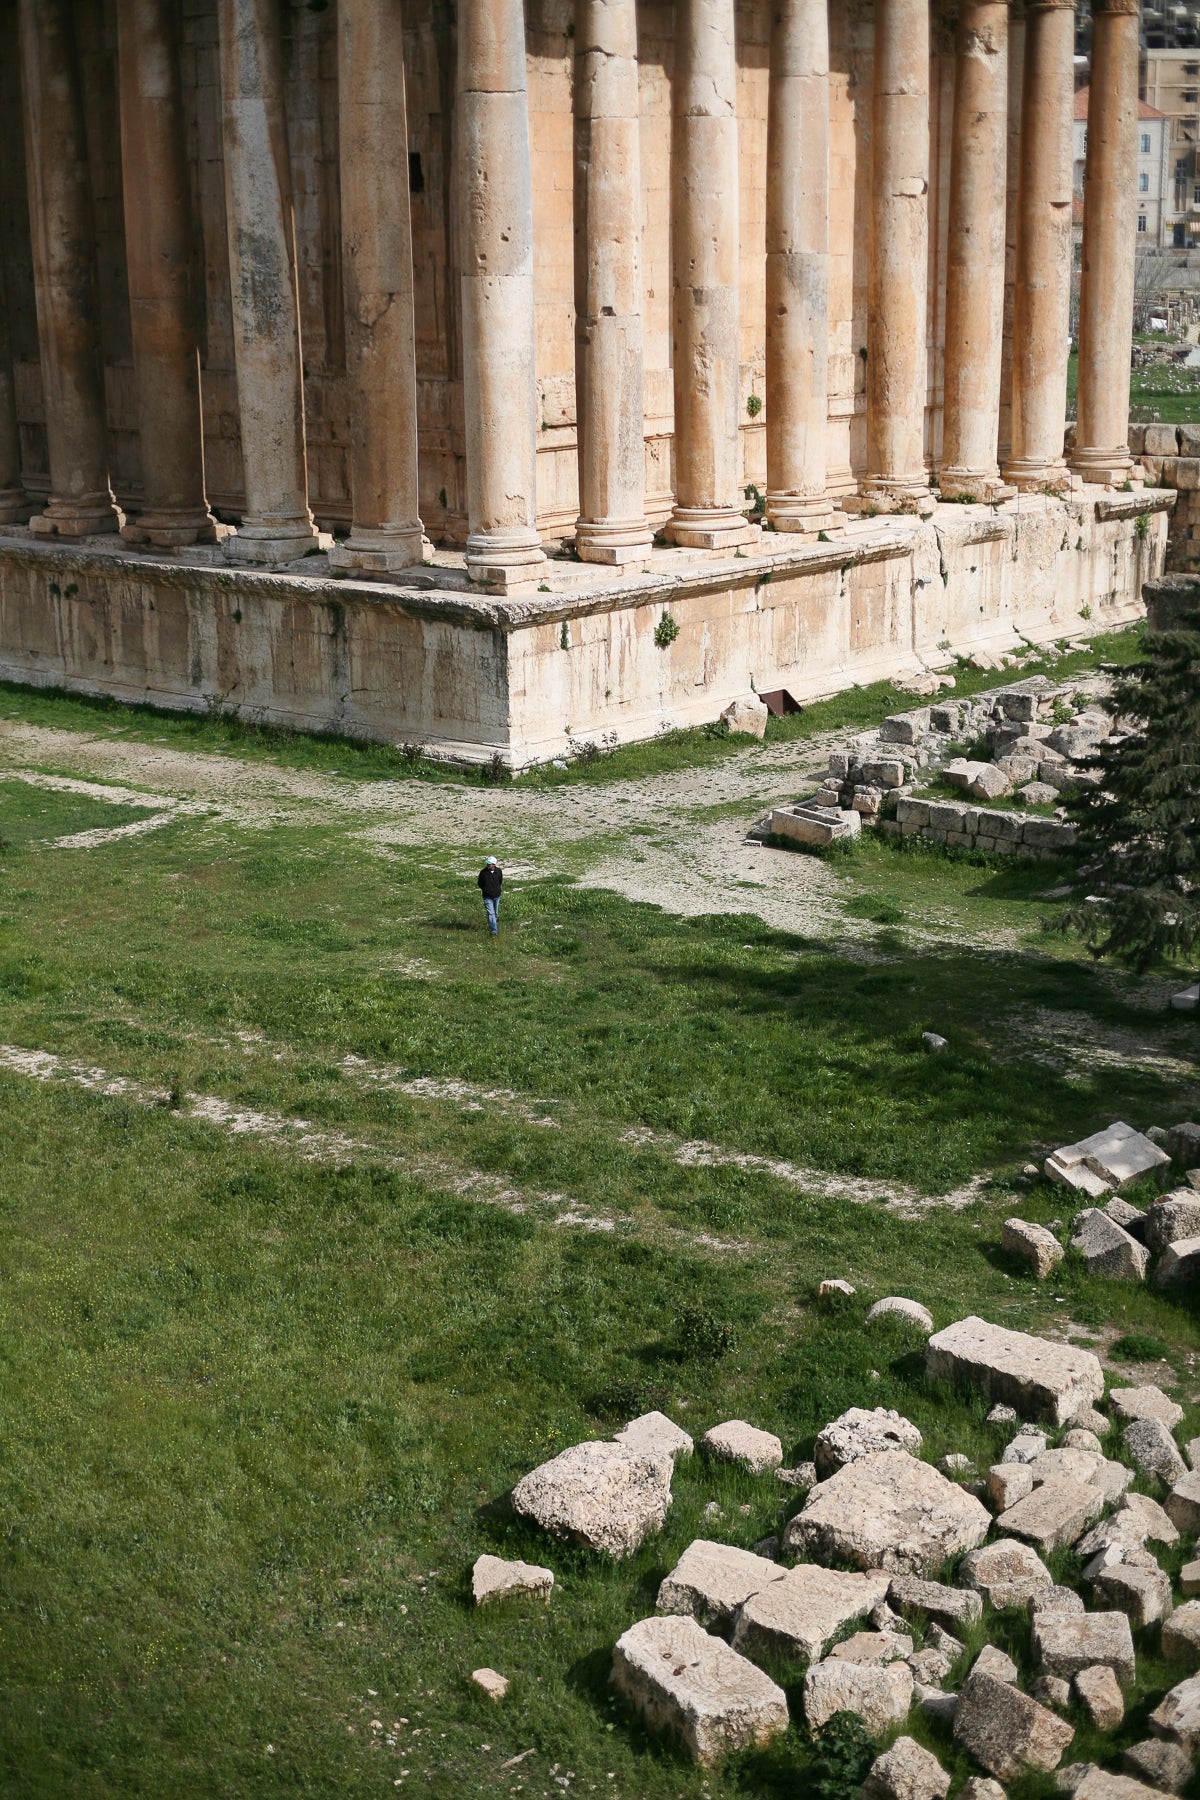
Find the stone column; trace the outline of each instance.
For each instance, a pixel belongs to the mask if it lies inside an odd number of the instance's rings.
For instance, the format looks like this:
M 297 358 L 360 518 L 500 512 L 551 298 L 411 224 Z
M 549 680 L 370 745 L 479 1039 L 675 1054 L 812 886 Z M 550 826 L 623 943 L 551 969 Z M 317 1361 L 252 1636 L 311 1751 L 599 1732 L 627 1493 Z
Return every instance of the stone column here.
M 338 94 L 342 240 L 347 364 L 353 387 L 351 422 L 352 531 L 345 543 L 329 555 L 332 566 L 383 573 L 421 562 L 424 536 L 419 515 L 415 332 L 402 0 L 339 0 Z
M 942 497 L 994 501 L 1010 497 L 1014 490 L 1000 482 L 997 458 L 1003 330 L 1005 248 L 1008 0 L 966 0 L 958 17 L 950 177 L 944 379 L 943 449 L 939 485 Z
M 192 287 L 192 227 L 182 95 L 173 0 L 117 0 L 122 173 L 131 330 L 143 469 L 143 506 L 135 521 L 126 522 L 122 535 L 131 540 L 167 547 L 216 540 L 216 528 L 205 499 L 198 342 Z
M 829 223 L 829 43 L 828 0 L 776 0 L 769 64 L 766 220 L 766 387 L 767 517 L 777 530 L 810 535 L 845 527 L 827 491 Z
M 0 525 L 24 522 L 30 518 L 31 506 L 22 484 L 20 435 L 17 414 L 10 317 L 4 267 L 5 247 L 0 243 Z
M 866 401 L 867 457 L 860 501 L 882 511 L 924 509 L 930 501 L 924 452 L 924 422 L 927 380 L 926 334 L 928 266 L 929 87 L 930 45 L 929 0 L 877 0 L 875 23 L 870 214 L 869 218 Z
M 218 0 L 225 192 L 230 271 L 231 309 L 246 507 L 239 531 L 226 540 L 225 553 L 235 561 L 274 563 L 299 558 L 319 543 L 308 504 L 303 386 L 292 195 L 284 108 L 278 10 L 274 0 Z
M 642 561 L 651 547 L 651 532 L 645 517 L 645 452 L 642 312 L 640 134 L 635 0 L 575 0 L 575 222 L 576 385 L 579 452 L 580 516 L 576 529 L 576 548 L 583 561 L 614 564 Z
M 18 16 L 34 279 L 50 473 L 50 497 L 44 512 L 30 520 L 35 533 L 76 537 L 117 530 L 121 521 L 109 484 L 107 424 L 95 281 L 95 243 L 89 166 L 70 0 L 19 0 Z
M 1128 478 L 1133 465 L 1128 445 L 1130 366 L 1129 347 L 1132 339 L 1136 252 L 1139 0 L 1093 0 L 1093 37 L 1086 152 L 1079 334 L 1077 427 L 1071 467 L 1085 482 L 1120 485 Z
M 526 79 L 524 10 L 522 0 L 461 0 L 458 16 L 458 71 L 459 203 L 461 207 L 463 368 L 468 513 L 467 572 L 474 581 L 506 592 L 530 587 L 542 577 L 545 561 L 536 524 L 537 419 L 532 224 L 532 182 Z
M 1063 455 L 1065 424 L 1071 258 L 1074 10 L 1072 0 L 1031 0 L 1027 7 L 1022 102 L 1013 336 L 1012 448 L 1004 477 L 1023 490 L 1062 489 L 1067 480 Z
M 736 104 L 735 0 L 677 0 L 672 112 L 672 166 L 671 170 L 675 469 L 676 504 L 666 531 L 676 543 L 687 547 L 730 550 L 761 537 L 742 513 L 739 470 L 738 205 L 739 178 Z

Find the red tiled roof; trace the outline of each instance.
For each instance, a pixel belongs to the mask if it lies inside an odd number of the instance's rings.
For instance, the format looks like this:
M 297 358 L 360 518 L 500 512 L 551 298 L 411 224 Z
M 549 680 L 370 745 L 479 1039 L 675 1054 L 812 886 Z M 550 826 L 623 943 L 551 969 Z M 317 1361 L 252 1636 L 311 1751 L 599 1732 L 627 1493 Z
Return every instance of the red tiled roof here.
M 1085 86 L 1076 90 L 1074 96 L 1074 116 L 1076 120 L 1086 121 L 1088 109 L 1089 87 Z M 1138 108 L 1138 116 L 1140 120 L 1165 119 L 1167 115 L 1151 107 L 1144 101 L 1139 99 Z

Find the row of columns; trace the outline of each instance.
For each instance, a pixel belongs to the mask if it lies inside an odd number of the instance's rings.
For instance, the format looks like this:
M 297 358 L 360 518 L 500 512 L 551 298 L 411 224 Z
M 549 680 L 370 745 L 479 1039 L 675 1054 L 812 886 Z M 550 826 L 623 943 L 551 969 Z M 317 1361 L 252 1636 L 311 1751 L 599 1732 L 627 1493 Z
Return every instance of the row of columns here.
M 1009 93 L 1007 0 L 964 0 L 958 18 L 950 174 L 941 494 L 999 500 L 1017 488 L 1061 488 L 1071 256 L 1073 10 L 1070 0 L 1029 0 L 1025 10 L 1012 334 L 1011 449 L 998 468 Z M 524 588 L 539 579 L 532 193 L 523 0 L 465 0 L 459 10 L 457 102 L 469 574 L 493 588 Z M 352 384 L 353 531 L 335 555 L 341 566 L 385 573 L 421 561 L 424 543 L 417 498 L 417 391 L 401 0 L 338 0 L 340 161 L 348 365 Z M 246 501 L 243 525 L 224 545 L 234 559 L 275 563 L 303 555 L 319 541 L 308 502 L 298 281 L 277 10 L 270 0 L 218 0 L 224 167 L 233 331 Z M 645 514 L 637 0 L 575 0 L 575 280 L 581 558 L 617 565 L 645 558 L 651 537 Z M 734 0 L 677 0 L 671 168 L 676 501 L 667 533 L 682 546 L 732 550 L 753 539 L 739 495 L 738 150 Z M 145 472 L 143 509 L 121 528 L 133 540 L 174 547 L 216 538 L 206 500 L 183 106 L 173 0 L 117 0 L 122 158 L 132 334 Z M 776 0 L 770 49 L 766 229 L 767 519 L 777 530 L 814 536 L 841 525 L 827 475 L 830 153 L 828 0 Z M 30 208 L 51 478 L 50 500 L 33 528 L 77 537 L 121 525 L 108 477 L 88 158 L 70 0 L 18 0 Z M 865 477 L 848 507 L 920 510 L 931 494 L 924 445 L 930 129 L 928 0 L 876 0 L 869 206 Z M 1094 0 L 1075 470 L 1087 480 L 1117 482 L 1127 475 L 1128 349 L 1132 322 L 1137 91 L 1137 0 Z M 0 382 L 0 521 L 21 512 L 13 396 Z

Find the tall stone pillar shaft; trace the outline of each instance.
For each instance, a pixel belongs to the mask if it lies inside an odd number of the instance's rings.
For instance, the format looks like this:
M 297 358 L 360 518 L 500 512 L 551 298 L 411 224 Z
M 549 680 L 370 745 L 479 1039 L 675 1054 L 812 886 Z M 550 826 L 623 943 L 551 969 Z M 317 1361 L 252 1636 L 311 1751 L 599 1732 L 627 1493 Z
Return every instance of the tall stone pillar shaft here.
M 95 237 L 85 128 L 70 0 L 19 0 L 18 14 L 34 280 L 50 470 L 50 498 L 44 512 L 30 521 L 35 532 L 75 537 L 117 530 L 121 520 L 109 486 L 107 425 L 95 279 Z
M 403 568 L 422 561 L 423 533 L 419 512 L 415 331 L 402 0 L 339 0 L 338 94 L 342 240 L 348 370 L 354 387 L 351 423 L 352 532 L 344 544 L 330 555 L 333 566 L 381 572 Z
M 0 525 L 28 521 L 31 508 L 22 484 L 20 435 L 17 413 L 8 294 L 4 268 L 4 246 L 0 243 Z
M 536 525 L 537 407 L 536 401 L 531 169 L 523 0 L 462 0 L 458 16 L 458 74 L 459 196 L 461 209 L 463 369 L 468 512 L 467 571 L 473 580 L 505 591 L 527 587 L 539 580 L 545 561 Z
M 135 521 L 127 522 L 122 534 L 133 540 L 168 547 L 215 540 L 216 530 L 205 499 L 198 342 L 192 286 L 192 227 L 182 95 L 173 0 L 117 0 L 122 173 L 131 330 L 143 467 L 143 508 Z
M 226 542 L 226 553 L 232 560 L 274 563 L 300 557 L 316 545 L 317 535 L 308 505 L 304 403 L 292 193 L 283 98 L 282 60 L 276 0 L 218 0 L 225 189 L 231 289 L 231 308 L 246 505 L 242 525 Z
M 1128 444 L 1130 367 L 1129 346 L 1132 340 L 1136 247 L 1139 0 L 1094 0 L 1092 54 L 1086 152 L 1079 334 L 1077 426 L 1072 468 L 1088 483 L 1122 484 L 1133 466 Z
M 645 517 L 644 387 L 642 319 L 640 133 L 637 57 L 636 0 L 575 0 L 575 226 L 576 383 L 579 448 L 580 513 L 575 546 L 583 561 L 617 564 L 642 560 L 651 546 L 651 533 Z
M 769 66 L 766 226 L 766 387 L 767 517 L 777 530 L 811 534 L 845 525 L 827 493 L 826 443 L 828 403 L 829 210 L 829 39 L 828 0 L 776 0 Z
M 1000 483 L 997 456 L 999 421 L 1005 266 L 1008 0 L 966 0 L 958 19 L 950 181 L 944 380 L 943 454 L 939 482 L 942 498 L 1002 499 L 1013 491 Z
M 677 544 L 695 548 L 730 549 L 759 538 L 742 513 L 739 480 L 738 194 L 739 182 L 736 94 L 735 0 L 677 0 L 674 77 L 672 87 L 672 165 L 671 169 L 675 473 L 676 502 L 667 531 Z
M 1071 260 L 1074 10 L 1072 0 L 1030 0 L 1026 13 L 1013 326 L 1012 446 L 1004 477 L 1022 489 L 1062 488 L 1066 480 L 1063 450 L 1065 424 Z
M 862 498 L 881 510 L 912 510 L 927 502 L 929 490 L 924 453 L 924 422 L 927 380 L 926 334 L 928 265 L 929 87 L 930 45 L 929 0 L 877 0 L 875 26 L 870 214 L 869 218 L 866 401 L 867 456 Z

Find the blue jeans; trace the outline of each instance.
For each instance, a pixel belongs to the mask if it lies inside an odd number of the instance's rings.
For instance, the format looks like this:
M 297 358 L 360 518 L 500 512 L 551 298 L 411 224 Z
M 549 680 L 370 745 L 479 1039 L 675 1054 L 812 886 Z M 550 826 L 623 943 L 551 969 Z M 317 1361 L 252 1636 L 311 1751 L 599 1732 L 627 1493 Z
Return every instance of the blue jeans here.
M 498 935 L 498 920 L 500 900 L 499 896 L 493 898 L 485 896 L 484 901 L 490 931 L 492 935 Z

